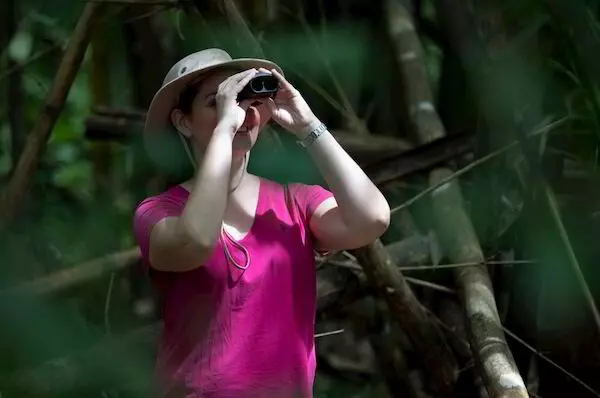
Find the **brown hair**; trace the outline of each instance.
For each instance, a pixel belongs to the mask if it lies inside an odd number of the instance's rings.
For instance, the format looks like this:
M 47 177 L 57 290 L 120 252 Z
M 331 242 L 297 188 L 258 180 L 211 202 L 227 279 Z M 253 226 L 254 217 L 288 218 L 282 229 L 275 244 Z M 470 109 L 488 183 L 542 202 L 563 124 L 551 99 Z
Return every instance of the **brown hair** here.
M 202 76 L 202 77 L 196 80 L 192 83 L 186 86 L 180 94 L 178 100 L 177 104 L 174 108 L 181 110 L 184 114 L 189 115 L 192 110 L 192 105 L 195 98 L 198 92 L 202 82 L 205 80 L 206 76 Z
M 220 68 L 201 75 L 185 87 L 180 94 L 175 109 L 179 109 L 183 113 L 186 115 L 190 114 L 192 110 L 192 105 L 195 98 L 198 93 L 200 87 L 205 80 L 214 73 L 232 71 L 230 72 L 237 73 L 241 71 L 241 69 L 237 67 L 228 66 L 226 67 Z

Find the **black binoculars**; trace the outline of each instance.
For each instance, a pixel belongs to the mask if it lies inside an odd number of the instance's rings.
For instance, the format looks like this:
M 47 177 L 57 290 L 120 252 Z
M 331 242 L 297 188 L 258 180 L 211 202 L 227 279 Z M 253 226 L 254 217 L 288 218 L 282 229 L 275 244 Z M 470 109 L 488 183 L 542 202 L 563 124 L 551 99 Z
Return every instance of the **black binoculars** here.
M 263 72 L 258 72 L 240 92 L 237 97 L 238 101 L 254 98 L 274 97 L 279 89 L 279 83 L 276 77 L 269 73 Z

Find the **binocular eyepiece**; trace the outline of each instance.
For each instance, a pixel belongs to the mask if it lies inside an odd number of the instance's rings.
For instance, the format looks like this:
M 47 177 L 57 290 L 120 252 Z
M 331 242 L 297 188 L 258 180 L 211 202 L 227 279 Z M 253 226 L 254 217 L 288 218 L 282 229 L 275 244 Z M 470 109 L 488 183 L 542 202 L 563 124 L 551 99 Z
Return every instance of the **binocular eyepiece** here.
M 269 97 L 273 98 L 276 94 L 279 88 L 279 83 L 276 77 L 269 73 L 263 72 L 258 72 L 240 92 L 237 97 L 238 101 L 254 98 L 262 98 Z

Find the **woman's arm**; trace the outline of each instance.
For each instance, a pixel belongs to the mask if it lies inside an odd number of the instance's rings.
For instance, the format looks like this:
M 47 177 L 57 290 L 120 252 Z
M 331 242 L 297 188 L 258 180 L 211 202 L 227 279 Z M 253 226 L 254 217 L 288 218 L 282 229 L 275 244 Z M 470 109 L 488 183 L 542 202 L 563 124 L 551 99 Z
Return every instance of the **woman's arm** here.
M 368 244 L 383 234 L 389 225 L 390 217 L 390 208 L 384 196 L 329 132 L 324 132 L 316 140 L 309 144 L 307 148 L 332 191 L 334 198 L 326 200 L 316 209 L 311 218 L 310 225 L 313 233 L 317 239 L 320 249 L 337 250 L 355 248 Z M 311 131 L 321 124 L 299 92 L 280 74 L 275 69 L 270 72 L 278 78 L 281 87 L 275 99 L 269 101 L 274 120 L 300 139 L 304 139 Z
M 318 242 L 320 249 L 337 250 L 357 248 L 372 242 L 383 234 L 389 226 L 390 218 L 390 208 L 384 196 L 364 172 L 339 144 L 329 132 L 324 132 L 311 144 L 307 147 L 307 151 L 312 157 L 335 197 L 328 199 L 318 206 L 311 218 L 310 227 Z
M 226 206 L 230 175 L 232 150 L 231 134 L 215 130 L 194 178 L 190 196 L 180 216 L 164 218 L 153 227 L 150 235 L 149 252 L 150 265 L 154 268 L 165 271 L 182 272 L 199 267 L 211 253 L 218 238 L 221 227 Z
M 253 69 L 229 77 L 219 86 L 216 96 L 218 123 L 206 148 L 193 181 L 191 194 L 180 216 L 176 217 L 168 217 L 160 221 L 153 227 L 150 235 L 149 256 L 151 266 L 162 271 L 184 272 L 199 267 L 211 253 L 219 237 L 227 203 L 232 159 L 232 141 L 237 131 L 244 121 L 245 111 L 236 101 L 238 93 L 258 71 Z M 188 128 L 185 120 L 179 115 L 176 127 L 181 131 Z

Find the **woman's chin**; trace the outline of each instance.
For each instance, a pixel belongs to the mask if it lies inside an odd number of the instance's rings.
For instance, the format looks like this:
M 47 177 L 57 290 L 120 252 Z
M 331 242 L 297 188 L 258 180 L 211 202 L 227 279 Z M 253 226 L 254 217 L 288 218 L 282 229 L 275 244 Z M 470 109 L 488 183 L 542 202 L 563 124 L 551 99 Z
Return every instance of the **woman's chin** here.
M 247 131 L 241 132 L 237 132 L 232 142 L 232 149 L 234 153 L 238 152 L 243 155 L 251 149 L 255 142 L 257 137 L 258 129 L 252 129 L 252 131 Z
M 250 135 L 246 133 L 239 134 L 241 135 L 236 135 L 232 143 L 232 154 L 234 158 L 242 157 L 248 152 L 249 152 L 253 145 L 252 140 Z
M 244 158 L 245 155 L 249 153 L 249 149 L 237 148 L 238 149 L 233 149 L 232 156 L 233 161 L 235 161 Z

